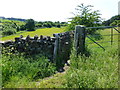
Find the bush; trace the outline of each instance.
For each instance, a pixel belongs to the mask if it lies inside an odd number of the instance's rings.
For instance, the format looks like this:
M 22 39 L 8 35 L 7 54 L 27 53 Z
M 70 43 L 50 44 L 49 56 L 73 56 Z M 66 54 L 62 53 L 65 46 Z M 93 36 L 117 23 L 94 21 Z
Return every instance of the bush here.
M 31 81 L 34 80 L 46 77 L 51 75 L 55 72 L 56 68 L 55 68 L 54 64 L 53 64 L 49 62 L 48 61 L 45 57 L 33 58 L 31 57 L 27 58 L 29 57 L 25 57 L 22 55 L 17 55 L 19 56 L 13 55 L 8 55 L 10 56 L 3 55 L 2 60 L 2 76 L 3 86 L 5 87 L 8 82 L 12 82 L 11 81 L 14 77 L 18 77 L 20 81 L 20 79 L 26 77 L 26 79 Z
M 21 25 L 19 29 L 21 31 L 26 30 L 26 29 L 25 25 Z
M 35 27 L 37 28 L 41 28 L 42 26 L 42 24 L 36 24 Z
M 59 28 L 62 26 L 59 24 L 57 25 L 55 26 Z
M 9 29 L 4 29 L 2 33 L 3 36 L 11 35 L 16 33 L 16 29 L 12 28 L 7 28 Z

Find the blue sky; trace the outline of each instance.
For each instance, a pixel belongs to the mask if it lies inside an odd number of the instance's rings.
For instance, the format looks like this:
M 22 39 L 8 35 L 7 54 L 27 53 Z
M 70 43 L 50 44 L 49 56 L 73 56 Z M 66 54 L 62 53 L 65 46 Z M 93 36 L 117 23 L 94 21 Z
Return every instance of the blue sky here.
M 68 18 L 73 17 L 73 13 L 72 15 L 71 12 L 75 12 L 75 8 L 82 3 L 84 3 L 86 5 L 92 5 L 94 6 L 93 10 L 100 10 L 101 15 L 102 13 L 101 17 L 106 20 L 112 17 L 113 16 L 118 14 L 118 3 L 120 0 L 0 0 L 0 16 L 10 17 L 21 18 L 27 19 L 31 18 L 37 21 L 68 21 Z

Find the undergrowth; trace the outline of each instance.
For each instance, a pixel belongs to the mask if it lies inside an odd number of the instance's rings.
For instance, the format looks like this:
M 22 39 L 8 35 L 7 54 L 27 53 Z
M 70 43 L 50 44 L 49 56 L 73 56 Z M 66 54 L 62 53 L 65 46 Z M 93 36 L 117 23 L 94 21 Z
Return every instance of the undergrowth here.
M 47 58 L 43 57 L 34 56 L 34 58 L 30 57 L 29 58 L 25 57 L 22 55 L 13 55 L 5 56 L 7 55 L 2 55 L 2 85 L 3 87 L 12 88 L 21 88 L 26 86 L 29 87 L 30 82 L 34 81 L 41 78 L 41 79 L 45 77 L 47 77 L 55 73 L 56 69 L 54 64 L 50 63 Z
M 74 52 L 72 53 L 71 58 L 71 64 L 70 69 L 67 73 L 66 76 L 67 84 L 66 84 L 68 88 L 118 88 L 118 57 L 116 51 L 118 49 L 113 48 L 113 49 L 108 50 L 104 52 L 97 51 L 92 54 L 90 55 L 92 56 L 87 57 L 83 56 L 79 56 L 78 59 L 75 55 Z
M 100 45 L 105 48 L 105 51 L 96 44 L 92 42 L 92 45 L 87 43 L 91 42 L 87 37 L 86 39 L 87 50 L 90 54 L 90 55 L 86 57 L 85 55 L 77 57 L 75 53 L 75 50 L 73 49 L 70 60 L 71 64 L 70 68 L 65 77 L 67 82 L 65 87 L 70 88 L 118 88 L 118 46 L 117 39 L 118 41 L 118 36 L 113 36 L 113 40 L 116 41 L 112 43 L 112 45 L 108 42 L 104 42 L 105 41 L 110 41 L 111 37 L 112 36 L 104 36 L 99 40 L 95 42 L 101 42 Z M 110 29 L 105 29 L 100 32 L 101 35 L 109 35 L 110 33 Z M 115 31 L 114 29 L 114 33 L 118 33 Z M 102 43 L 103 41 L 104 43 Z
M 118 88 L 118 43 L 113 41 L 112 46 L 110 42 L 100 43 L 99 44 L 103 46 L 105 49 L 105 51 L 97 45 L 91 41 L 87 38 L 86 39 L 86 43 L 87 45 L 86 50 L 88 55 L 87 56 L 83 55 L 84 56 L 79 55 L 78 58 L 75 53 L 75 52 L 74 48 L 71 53 L 70 60 L 70 68 L 65 72 L 67 73 L 57 74 L 57 77 L 53 76 L 54 77 L 47 80 L 43 80 L 42 82 L 39 82 L 39 85 L 36 87 L 49 88 Z M 107 36 L 97 39 L 98 41 L 95 42 L 99 42 L 110 41 L 111 37 L 112 36 Z M 104 29 L 106 30 L 101 30 L 100 34 L 103 35 L 110 34 L 110 29 Z M 113 39 L 115 41 L 119 40 L 118 39 L 118 36 L 114 36 Z M 88 44 L 89 42 L 93 44 Z M 114 31 L 114 33 L 118 33 L 116 32 Z M 62 78 L 61 76 L 62 74 Z

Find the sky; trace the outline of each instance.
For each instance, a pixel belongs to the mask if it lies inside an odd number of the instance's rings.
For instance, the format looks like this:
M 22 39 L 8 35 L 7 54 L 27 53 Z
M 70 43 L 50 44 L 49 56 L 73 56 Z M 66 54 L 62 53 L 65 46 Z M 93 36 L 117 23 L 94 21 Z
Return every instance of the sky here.
M 37 21 L 69 21 L 68 17 L 69 18 L 70 18 L 74 16 L 72 13 L 73 12 L 75 12 L 75 8 L 82 3 L 84 3 L 86 5 L 94 5 L 93 10 L 100 10 L 101 16 L 104 20 L 110 19 L 113 16 L 118 15 L 118 3 L 120 0 L 0 0 L 0 16 L 9 17 L 19 18 L 28 19 L 33 19 Z

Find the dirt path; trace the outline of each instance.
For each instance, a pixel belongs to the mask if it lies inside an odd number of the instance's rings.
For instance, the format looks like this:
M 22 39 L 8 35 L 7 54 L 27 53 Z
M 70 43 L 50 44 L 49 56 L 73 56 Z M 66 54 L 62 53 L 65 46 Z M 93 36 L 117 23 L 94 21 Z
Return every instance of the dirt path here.
M 40 80 L 36 82 L 36 87 L 43 88 L 55 88 L 56 86 L 56 88 L 60 86 L 61 84 L 65 82 L 65 78 L 64 77 L 67 71 L 68 69 L 69 71 L 70 66 L 65 65 L 64 67 L 64 71 L 62 72 L 55 72 L 57 73 L 53 75 Z

